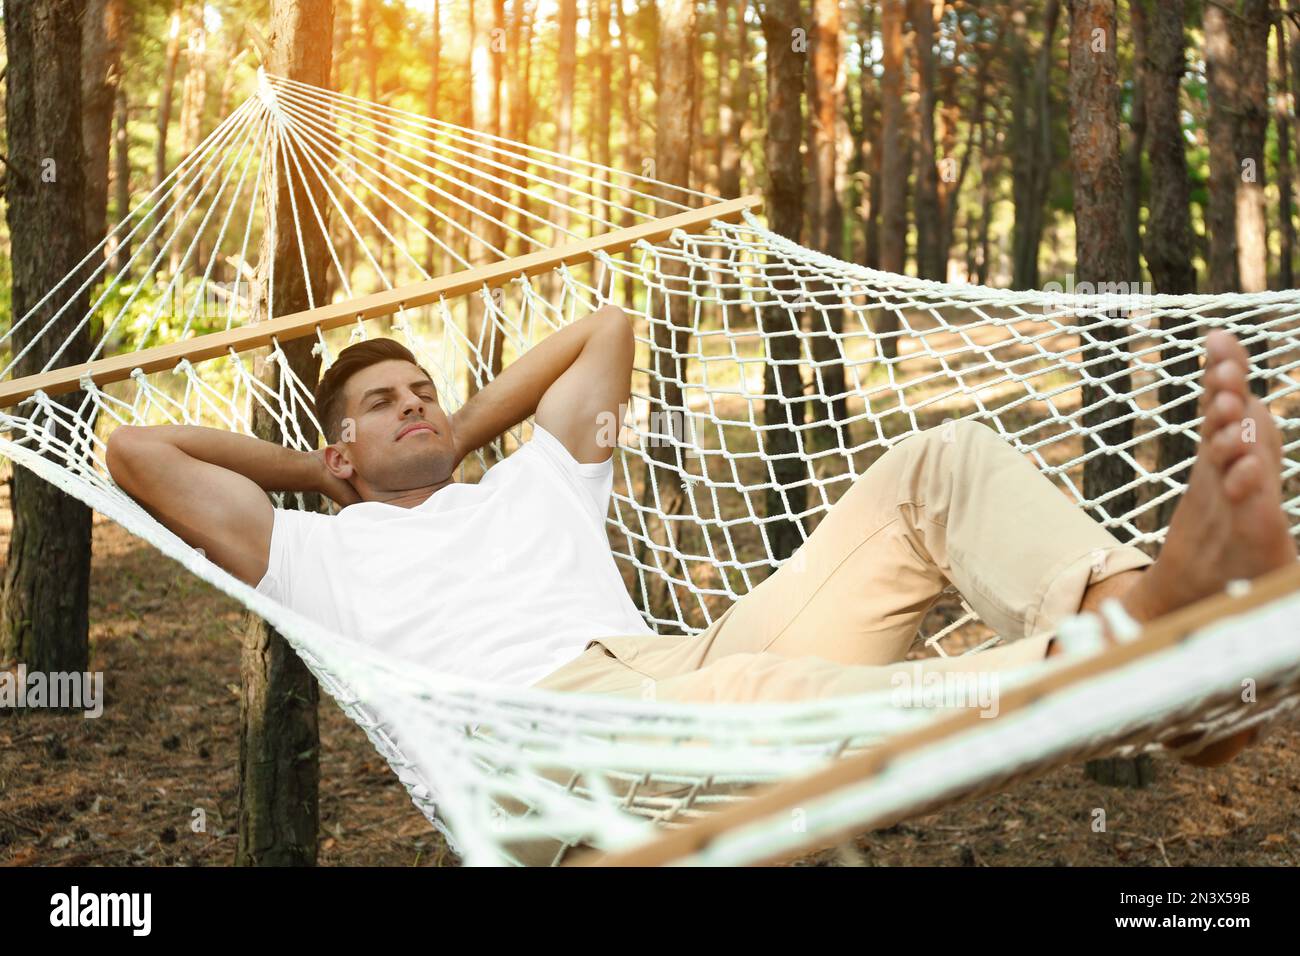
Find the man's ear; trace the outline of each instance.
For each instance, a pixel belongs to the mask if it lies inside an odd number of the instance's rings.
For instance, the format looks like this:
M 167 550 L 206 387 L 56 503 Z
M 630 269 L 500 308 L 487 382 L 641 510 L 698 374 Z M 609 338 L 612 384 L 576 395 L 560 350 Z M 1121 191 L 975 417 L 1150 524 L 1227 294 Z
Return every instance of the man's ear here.
M 325 445 L 323 450 L 326 467 L 332 475 L 343 480 L 350 480 L 356 472 L 351 462 L 345 446 L 341 443 Z

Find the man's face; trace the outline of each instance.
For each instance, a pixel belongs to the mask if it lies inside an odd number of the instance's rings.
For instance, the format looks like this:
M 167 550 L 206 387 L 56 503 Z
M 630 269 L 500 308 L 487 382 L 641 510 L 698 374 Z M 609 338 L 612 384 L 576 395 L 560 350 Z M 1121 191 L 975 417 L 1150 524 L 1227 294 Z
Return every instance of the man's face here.
M 447 480 L 456 466 L 454 440 L 450 418 L 439 403 L 435 386 L 415 364 L 399 359 L 378 362 L 354 374 L 346 383 L 341 440 L 338 444 L 355 473 L 348 477 L 364 496 L 362 483 L 377 491 L 389 492 L 412 490 Z

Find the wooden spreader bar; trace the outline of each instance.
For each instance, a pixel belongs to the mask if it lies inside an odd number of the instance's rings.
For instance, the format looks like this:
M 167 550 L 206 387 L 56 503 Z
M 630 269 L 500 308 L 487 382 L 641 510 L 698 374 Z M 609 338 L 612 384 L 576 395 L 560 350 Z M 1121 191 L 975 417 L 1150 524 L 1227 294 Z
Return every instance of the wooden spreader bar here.
M 562 266 L 590 261 L 597 253 L 617 254 L 642 241 L 656 244 L 678 229 L 690 233 L 706 231 L 713 221 L 735 222 L 747 211 L 762 208 L 762 197 L 751 195 L 714 204 L 574 242 L 339 303 L 332 304 L 225 331 L 198 336 L 186 340 L 112 356 L 0 383 L 0 408 L 12 407 L 40 390 L 51 396 L 77 390 L 86 375 L 99 386 L 128 378 L 138 368 L 147 373 L 173 369 L 183 358 L 195 362 L 272 344 L 272 340 L 287 341 L 354 322 L 390 315 L 402 309 L 419 307 L 444 297 L 456 297 L 484 287 L 497 287 L 521 276 L 530 276 Z

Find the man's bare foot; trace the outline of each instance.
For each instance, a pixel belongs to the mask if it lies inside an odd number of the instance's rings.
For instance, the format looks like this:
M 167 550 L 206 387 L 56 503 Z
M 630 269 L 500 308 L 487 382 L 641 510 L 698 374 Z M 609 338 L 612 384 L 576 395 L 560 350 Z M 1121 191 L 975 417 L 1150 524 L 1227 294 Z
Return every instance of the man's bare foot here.
M 1248 390 L 1246 376 L 1250 360 L 1244 347 L 1226 330 L 1213 330 L 1206 339 L 1207 358 L 1202 378 L 1201 410 L 1205 417 L 1200 433 L 1200 445 L 1185 492 L 1174 513 L 1159 557 L 1119 600 L 1138 621 L 1147 621 L 1219 592 L 1233 579 L 1251 579 L 1296 560 L 1297 552 L 1281 502 L 1282 441 L 1280 432 L 1268 408 Z M 1202 767 L 1226 762 L 1255 738 L 1256 729 L 1214 743 L 1186 760 Z M 1179 747 L 1196 739 L 1194 734 L 1171 739 L 1169 746 Z
M 1246 376 L 1249 360 L 1246 349 L 1226 330 L 1213 330 L 1206 339 L 1207 361 L 1202 377 L 1201 410 L 1205 417 L 1200 433 L 1200 447 L 1189 477 L 1188 487 L 1172 517 L 1164 546 L 1155 562 L 1120 601 L 1137 620 L 1148 620 L 1219 592 L 1233 579 L 1252 579 L 1296 559 L 1297 553 L 1281 503 L 1282 440 L 1280 432 L 1268 408 L 1248 390 Z

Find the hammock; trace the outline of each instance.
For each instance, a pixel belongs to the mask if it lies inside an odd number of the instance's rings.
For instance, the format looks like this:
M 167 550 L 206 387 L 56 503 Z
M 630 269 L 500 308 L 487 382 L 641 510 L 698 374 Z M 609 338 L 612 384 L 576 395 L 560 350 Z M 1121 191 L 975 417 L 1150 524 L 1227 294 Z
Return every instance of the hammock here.
M 908 817 L 1087 756 L 1188 752 L 1289 710 L 1300 697 L 1300 600 L 1293 568 L 1157 633 L 1101 655 L 1072 655 L 999 676 L 1020 703 L 979 724 L 867 695 L 782 704 L 686 704 L 489 685 L 396 661 L 269 600 L 186 545 L 113 484 L 104 465 L 105 439 L 118 424 L 190 423 L 250 432 L 255 408 L 272 416 L 286 444 L 306 450 L 314 383 L 295 376 L 283 346 L 307 335 L 325 364 L 352 341 L 386 334 L 414 351 L 449 403 L 550 332 L 612 300 L 624 306 L 639 329 L 632 402 L 615 455 L 615 488 L 606 522 L 615 559 L 646 622 L 661 633 L 697 633 L 783 562 L 858 475 L 891 446 L 919 430 L 967 416 L 987 423 L 1119 537 L 1152 549 L 1163 540 L 1162 510 L 1182 492 L 1196 438 L 1197 362 L 1208 326 L 1231 328 L 1254 353 L 1253 373 L 1284 433 L 1285 508 L 1300 532 L 1299 292 L 1184 296 L 1018 292 L 911 279 L 835 260 L 769 231 L 754 214 L 758 200 L 719 198 L 258 71 L 256 89 L 62 281 L 0 338 L 0 451 L 141 537 L 274 625 L 394 769 L 417 805 L 467 865 L 559 858 L 569 845 L 613 852 L 664 837 L 685 838 L 675 859 L 735 864 L 788 855 L 834 835 Z M 939 655 L 981 649 L 999 641 L 954 594 L 923 639 Z M 527 422 L 466 461 L 464 477 L 475 477 L 526 439 Z M 1085 496 L 1084 469 L 1103 458 L 1123 477 Z M 281 316 L 276 290 L 306 287 L 308 311 Z M 269 251 L 290 240 L 298 266 L 277 274 Z M 289 206 L 292 236 L 277 234 L 271 198 Z M 1061 626 L 1076 647 L 1093 619 L 1081 616 Z M 1167 751 L 1165 742 L 1192 729 L 1205 733 L 1195 744 Z M 1240 672 L 1256 682 L 1256 700 L 1243 703 Z M 799 794 L 800 827 L 790 826 L 790 792 Z M 69 352 L 79 335 L 93 344 L 89 357 Z M 281 366 L 273 387 L 260 372 L 267 361 Z

